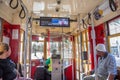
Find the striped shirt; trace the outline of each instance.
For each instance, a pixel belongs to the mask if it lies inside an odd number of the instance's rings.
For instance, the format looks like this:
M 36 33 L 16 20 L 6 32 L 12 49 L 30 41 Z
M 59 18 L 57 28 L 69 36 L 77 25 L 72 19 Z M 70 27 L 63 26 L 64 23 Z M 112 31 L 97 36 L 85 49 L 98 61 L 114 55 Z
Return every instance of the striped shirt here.
M 100 57 L 98 61 L 97 74 L 99 76 L 109 77 L 107 76 L 110 74 L 116 75 L 117 73 L 116 61 L 114 56 L 112 54 L 106 53 L 107 55 L 104 57 Z

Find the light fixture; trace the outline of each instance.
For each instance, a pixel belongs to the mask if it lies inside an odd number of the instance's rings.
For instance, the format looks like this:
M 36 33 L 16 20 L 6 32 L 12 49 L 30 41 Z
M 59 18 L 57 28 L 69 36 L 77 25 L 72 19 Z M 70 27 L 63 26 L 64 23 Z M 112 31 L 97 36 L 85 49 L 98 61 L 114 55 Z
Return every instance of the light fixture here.
M 56 0 L 57 2 L 57 4 L 61 4 L 61 0 Z
M 60 8 L 56 7 L 55 11 L 56 9 L 56 12 L 59 12 Z

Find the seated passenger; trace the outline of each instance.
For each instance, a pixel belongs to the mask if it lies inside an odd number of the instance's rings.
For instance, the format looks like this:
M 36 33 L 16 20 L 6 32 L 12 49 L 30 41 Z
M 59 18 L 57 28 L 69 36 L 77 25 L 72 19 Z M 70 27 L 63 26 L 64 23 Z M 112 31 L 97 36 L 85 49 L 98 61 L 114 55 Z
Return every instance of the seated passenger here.
M 15 65 L 13 61 L 8 58 L 10 56 L 11 52 L 10 48 L 9 47 L 6 43 L 1 43 L 0 41 L 0 80 L 14 80 L 17 76 L 18 72 L 15 68 Z
M 97 75 L 94 74 L 89 76 L 85 76 L 83 80 L 95 80 L 95 76 L 96 76 L 98 80 L 114 80 L 115 75 L 117 74 L 116 63 L 115 57 L 111 54 L 107 52 L 104 44 L 98 44 L 96 47 L 97 55 L 100 56 L 98 60 L 98 63 L 96 71 L 97 69 L 96 74 Z
M 51 79 L 51 75 L 48 71 L 46 67 L 45 67 L 43 62 L 42 61 L 40 66 L 37 66 L 35 73 L 34 80 L 50 80 Z

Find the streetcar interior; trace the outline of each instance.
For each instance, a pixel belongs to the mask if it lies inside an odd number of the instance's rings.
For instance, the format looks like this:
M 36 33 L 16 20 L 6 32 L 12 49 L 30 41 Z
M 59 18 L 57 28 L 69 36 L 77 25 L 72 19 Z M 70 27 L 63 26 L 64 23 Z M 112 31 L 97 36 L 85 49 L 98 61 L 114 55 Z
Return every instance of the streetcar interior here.
M 119 70 L 119 74 L 117 77 L 118 80 L 120 79 L 120 0 L 113 0 L 115 4 L 110 7 L 110 0 L 0 0 L 0 42 L 4 42 L 10 45 L 12 53 L 10 57 L 16 64 L 21 64 L 22 68 L 23 77 L 28 78 L 34 79 L 37 67 L 40 66 L 43 61 L 51 57 L 52 56 L 52 52 L 55 48 L 57 51 L 57 55 L 61 55 L 61 62 L 60 66 L 62 77 L 61 75 L 59 80 L 66 80 L 82 80 L 82 78 L 83 74 L 94 69 L 96 65 L 95 60 L 95 53 L 96 53 L 94 49 L 97 43 L 104 43 L 106 46 L 107 50 L 115 56 L 118 72 Z M 56 78 L 51 78 L 54 79 L 58 79 Z M 52 73 L 52 75 L 54 74 L 56 73 Z

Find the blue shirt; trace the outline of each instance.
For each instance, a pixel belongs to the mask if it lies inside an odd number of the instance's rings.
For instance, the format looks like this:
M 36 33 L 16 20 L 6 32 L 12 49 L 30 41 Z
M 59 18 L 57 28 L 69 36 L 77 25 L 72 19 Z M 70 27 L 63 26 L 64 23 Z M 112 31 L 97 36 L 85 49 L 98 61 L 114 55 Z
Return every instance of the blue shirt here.
M 112 54 L 106 53 L 106 56 L 102 57 L 101 56 L 98 60 L 97 73 L 97 75 L 104 76 L 104 77 L 108 77 L 109 73 L 110 74 L 116 75 L 117 73 L 116 61 L 114 56 Z

